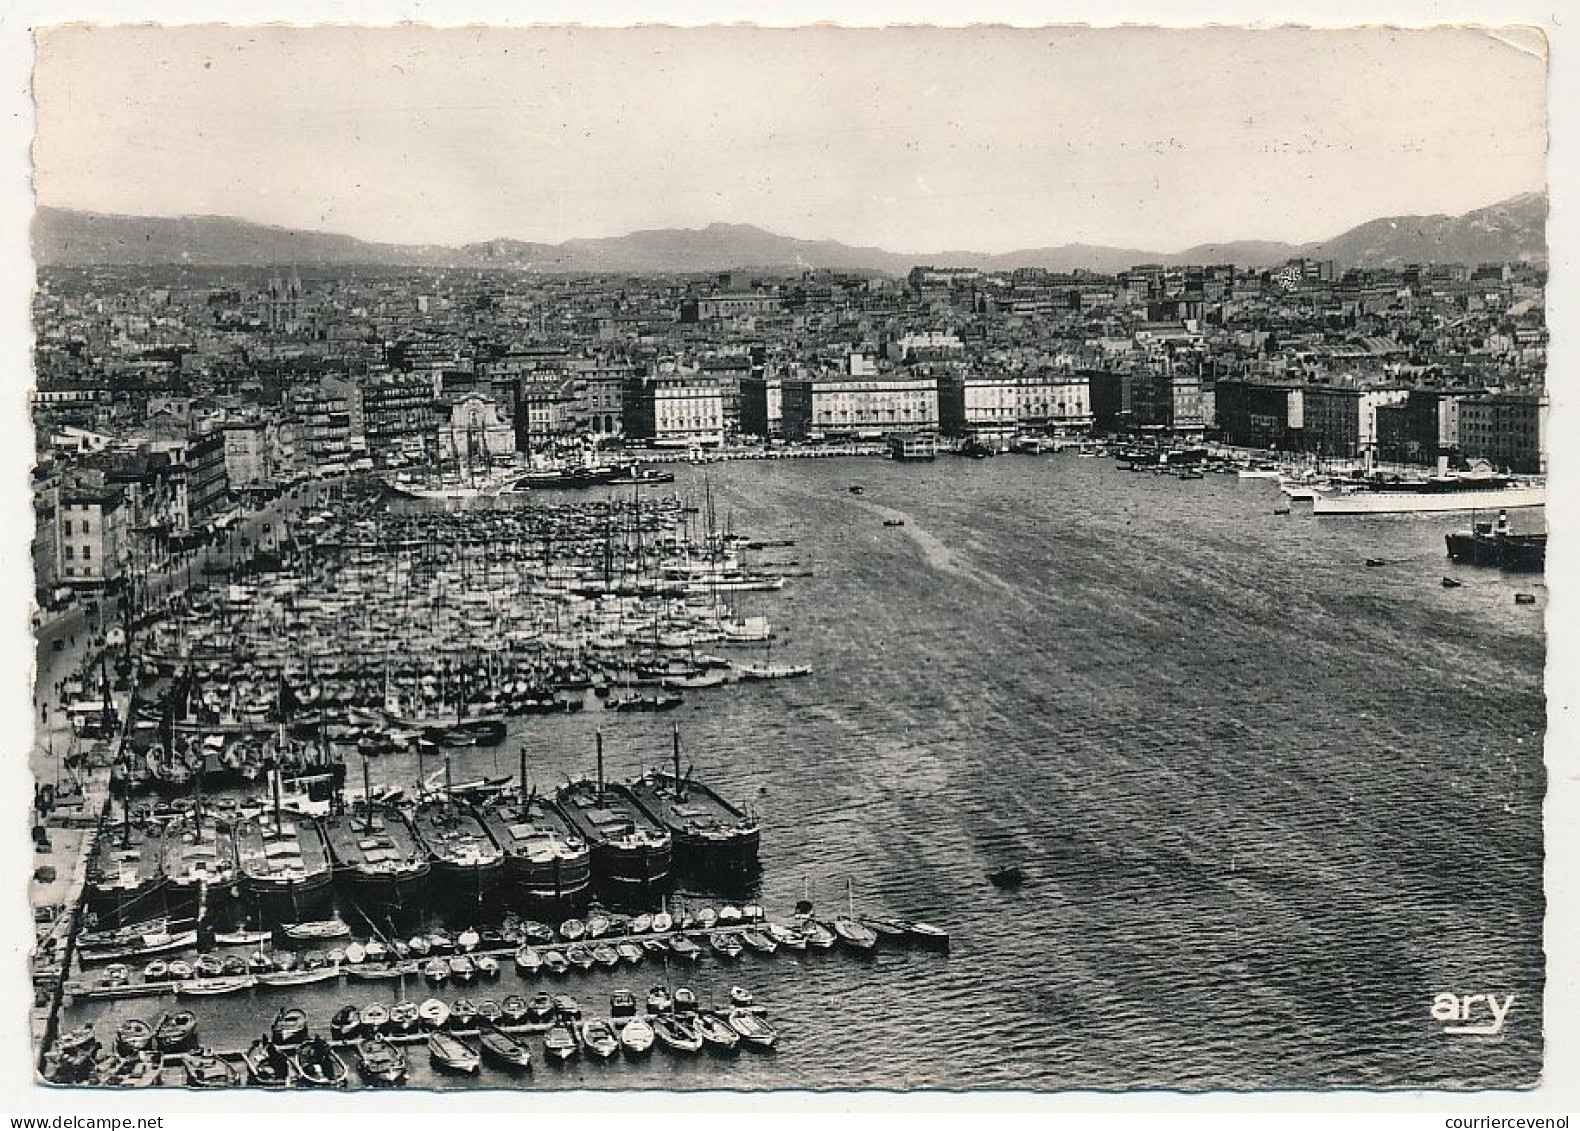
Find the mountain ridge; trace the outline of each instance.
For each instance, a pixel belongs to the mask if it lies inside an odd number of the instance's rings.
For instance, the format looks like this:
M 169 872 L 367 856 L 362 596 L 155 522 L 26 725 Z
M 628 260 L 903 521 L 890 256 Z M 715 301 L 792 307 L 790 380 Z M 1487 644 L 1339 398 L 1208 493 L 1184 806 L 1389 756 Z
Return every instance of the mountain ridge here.
M 499 238 L 455 246 L 395 244 L 361 240 L 348 235 L 266 225 L 224 216 L 141 217 L 39 206 L 31 228 L 35 260 L 43 267 L 90 266 L 380 266 L 498 268 L 538 273 L 683 273 L 740 269 L 823 269 L 868 270 L 899 276 L 918 264 L 976 267 L 989 272 L 1031 267 L 1067 272 L 1082 268 L 1107 275 L 1139 263 L 1174 265 L 1228 262 L 1247 267 L 1268 267 L 1302 255 L 1334 259 L 1341 267 L 1396 267 L 1411 262 L 1546 262 L 1546 193 L 1533 191 L 1455 216 L 1439 214 L 1378 217 L 1325 240 L 1298 244 L 1275 241 L 1241 240 L 1201 244 L 1173 254 L 1073 243 L 995 253 L 952 251 L 907 254 L 825 240 L 809 240 L 779 235 L 753 225 L 716 222 L 702 228 L 643 229 L 618 236 L 569 239 L 556 244 Z

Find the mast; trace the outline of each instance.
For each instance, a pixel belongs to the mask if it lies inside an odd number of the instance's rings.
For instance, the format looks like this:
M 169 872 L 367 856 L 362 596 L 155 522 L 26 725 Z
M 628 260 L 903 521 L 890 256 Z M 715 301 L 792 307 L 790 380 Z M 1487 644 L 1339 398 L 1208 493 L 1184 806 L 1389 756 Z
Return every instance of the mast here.
M 362 761 L 364 788 L 364 816 L 365 820 L 364 831 L 372 831 L 372 801 L 369 766 L 367 758 L 364 754 Z
M 678 731 L 678 722 L 673 725 L 672 739 L 674 778 L 675 788 L 677 797 L 681 797 L 680 754 L 680 741 Z
M 601 729 L 595 731 L 596 769 L 597 795 L 601 803 L 604 789 L 604 775 L 603 742 Z
M 276 835 L 280 835 L 283 831 L 283 824 L 281 812 L 281 786 L 282 772 L 277 764 L 272 775 L 273 797 L 273 806 L 276 829 Z
M 527 754 L 525 744 L 521 743 L 519 750 L 519 773 L 518 780 L 519 788 L 524 799 L 526 795 L 526 766 Z

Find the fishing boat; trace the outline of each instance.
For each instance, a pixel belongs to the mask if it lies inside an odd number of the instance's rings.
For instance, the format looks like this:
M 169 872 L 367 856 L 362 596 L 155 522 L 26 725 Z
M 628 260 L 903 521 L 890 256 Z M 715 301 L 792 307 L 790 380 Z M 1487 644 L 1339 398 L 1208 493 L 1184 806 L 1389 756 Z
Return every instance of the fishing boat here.
M 197 946 L 198 936 L 196 929 L 180 930 L 155 929 L 132 937 L 128 940 L 118 944 L 96 947 L 81 946 L 78 951 L 79 961 L 85 965 L 101 963 L 120 963 L 130 959 L 139 959 L 158 954 L 165 954 Z
M 308 1036 L 308 1027 L 305 1011 L 297 1007 L 287 1007 L 280 1010 L 271 1024 L 270 1040 L 273 1045 L 288 1048 L 300 1044 Z
M 600 1059 L 607 1060 L 619 1054 L 621 1045 L 618 1035 L 609 1021 L 601 1018 L 590 1018 L 582 1023 L 580 1032 L 583 1045 L 590 1054 Z
M 408 1069 L 405 1055 L 395 1044 L 376 1036 L 362 1039 L 356 1046 L 356 1059 L 359 1076 L 369 1084 L 380 1086 L 397 1086 L 406 1082 Z
M 608 787 L 603 778 L 602 732 L 597 733 L 597 778 L 571 783 L 557 792 L 556 808 L 590 846 L 594 871 L 601 880 L 617 884 L 645 887 L 663 883 L 670 876 L 673 841 L 668 831 L 619 787 Z
M 590 949 L 580 943 L 566 948 L 565 957 L 571 965 L 583 971 L 590 970 L 596 962 Z
M 364 1033 L 375 1036 L 381 1035 L 388 1029 L 390 1022 L 390 1011 L 382 1004 L 375 1002 L 361 1008 L 362 1029 Z
M 477 971 L 474 961 L 467 955 L 459 954 L 451 956 L 448 960 L 449 977 L 458 983 L 469 983 L 476 977 Z
M 703 955 L 702 947 L 689 938 L 682 935 L 677 935 L 669 940 L 668 944 L 671 952 L 677 956 L 688 961 L 696 962 Z
M 564 1063 L 577 1055 L 580 1045 L 570 1028 L 563 1024 L 554 1024 L 545 1035 L 545 1054 L 550 1061 L 556 1063 Z
M 761 1049 L 771 1049 L 776 1043 L 777 1033 L 773 1026 L 757 1012 L 749 1008 L 738 1007 L 731 1010 L 727 1016 L 728 1023 L 747 1047 Z
M 185 1086 L 200 1089 L 226 1088 L 239 1086 L 242 1082 L 241 1077 L 234 1065 L 209 1051 L 204 1050 L 185 1054 L 180 1059 Z
M 468 1031 L 474 1028 L 477 1019 L 478 1011 L 476 1003 L 472 999 L 462 998 L 455 1001 L 451 1008 L 451 1013 L 447 1023 L 449 1028 L 455 1031 Z
M 530 898 L 565 900 L 587 891 L 592 879 L 592 854 L 587 840 L 548 799 L 532 789 L 499 795 L 476 805 L 477 815 L 505 856 L 505 881 L 517 892 Z M 523 747 L 521 781 L 525 781 L 525 751 Z
M 699 1053 L 704 1045 L 704 1040 L 693 1023 L 687 1019 L 667 1014 L 657 1014 L 651 1018 L 650 1023 L 658 1043 L 670 1051 L 689 1055 Z
M 478 1042 L 482 1057 L 510 1071 L 526 1071 L 531 1069 L 531 1056 L 528 1048 L 500 1030 L 496 1025 L 490 1023 L 479 1026 Z
M 557 950 L 548 950 L 543 955 L 543 968 L 555 975 L 565 974 L 570 968 L 570 963 L 565 954 Z
M 289 1087 L 294 1081 L 295 1069 L 289 1056 L 265 1036 L 255 1040 L 242 1055 L 249 1074 L 249 1082 L 254 1086 L 271 1089 L 281 1089 Z
M 504 855 L 480 820 L 464 802 L 449 798 L 440 798 L 420 803 L 413 816 L 412 824 L 421 842 L 430 855 L 434 889 L 452 898 L 478 902 L 499 886 L 504 877 Z
M 196 1047 L 197 1030 L 198 1024 L 195 1015 L 188 1010 L 165 1014 L 154 1028 L 154 1045 L 162 1054 L 172 1054 L 190 1051 Z
M 695 1021 L 697 1031 L 710 1051 L 723 1054 L 735 1052 L 740 1042 L 740 1036 L 724 1017 L 712 1011 L 705 1010 L 697 1012 Z
M 652 770 L 625 787 L 636 804 L 668 831 L 673 841 L 674 862 L 677 869 L 702 878 L 720 878 L 727 881 L 754 874 L 759 868 L 760 827 L 757 819 L 694 779 L 691 768 L 682 776 L 678 726 L 672 729 L 672 773 Z
M 398 809 L 365 801 L 322 818 L 322 827 L 338 874 L 358 903 L 383 907 L 406 907 L 417 902 L 428 880 L 431 867 L 427 851 Z
M 348 1075 L 347 1066 L 327 1040 L 321 1037 L 313 1037 L 303 1042 L 293 1056 L 300 1083 L 304 1086 L 316 1088 L 337 1088 L 346 1086 Z
M 694 991 L 687 987 L 682 986 L 675 989 L 673 993 L 673 1004 L 674 1012 L 678 1014 L 694 1014 L 698 1008 L 698 1000 Z
M 517 972 L 525 976 L 534 976 L 540 972 L 543 964 L 543 958 L 533 946 L 522 946 L 516 952 L 514 959 Z

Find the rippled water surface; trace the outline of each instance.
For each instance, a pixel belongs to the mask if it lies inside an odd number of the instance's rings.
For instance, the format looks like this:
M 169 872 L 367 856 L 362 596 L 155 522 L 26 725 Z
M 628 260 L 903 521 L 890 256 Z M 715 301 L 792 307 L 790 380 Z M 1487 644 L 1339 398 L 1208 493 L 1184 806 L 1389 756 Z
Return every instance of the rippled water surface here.
M 858 908 L 930 919 L 951 929 L 952 954 L 891 951 L 864 962 L 839 954 L 703 963 L 688 979 L 706 998 L 737 982 L 753 988 L 782 1031 L 776 1055 L 536 1069 L 532 1087 L 1037 1087 L 1506 1086 L 1534 1082 L 1542 1062 L 1542 583 L 1446 563 L 1442 538 L 1456 516 L 1312 518 L 1308 507 L 1275 517 L 1281 498 L 1268 482 L 1124 475 L 1103 459 L 1005 457 L 918 465 L 842 460 L 714 465 L 706 470 L 717 513 L 754 537 L 796 539 L 795 547 L 759 553 L 815 570 L 776 594 L 740 594 L 739 612 L 768 611 L 782 636 L 773 658 L 813 664 L 812 678 L 694 693 L 680 712 L 658 716 L 582 715 L 515 722 L 541 783 L 590 768 L 593 727 L 603 727 L 612 775 L 662 761 L 676 720 L 700 779 L 763 810 L 761 902 L 786 912 L 806 888 L 831 913 L 852 883 Z M 1516 994 L 1505 1032 L 1495 1037 L 1447 1036 L 1428 1011 L 1437 992 Z M 241 1045 L 261 1031 L 287 992 L 197 1003 L 205 1043 Z M 296 991 L 320 1025 L 339 1003 L 401 997 L 396 988 L 349 984 Z M 662 975 L 649 968 L 573 978 L 564 985 L 588 1007 L 622 984 L 642 992 Z M 504 749 L 458 755 L 457 774 L 514 770 L 515 734 Z M 78 1011 L 106 1019 L 158 1013 L 159 1005 L 131 1000 Z M 1014 893 L 990 886 L 987 871 L 1018 863 L 1029 879 Z M 522 987 L 511 971 L 475 996 L 502 996 Z M 416 776 L 405 760 L 379 760 L 376 777 Z M 683 469 L 676 490 L 701 496 L 701 470 Z M 414 1083 L 437 1083 L 414 1048 Z M 1515 606 L 1515 592 L 1536 592 L 1536 606 Z

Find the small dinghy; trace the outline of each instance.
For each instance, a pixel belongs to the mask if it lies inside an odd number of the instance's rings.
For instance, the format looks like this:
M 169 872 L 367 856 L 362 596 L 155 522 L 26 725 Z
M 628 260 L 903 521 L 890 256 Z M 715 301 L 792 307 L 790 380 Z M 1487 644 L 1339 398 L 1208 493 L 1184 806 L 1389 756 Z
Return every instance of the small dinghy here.
M 543 967 L 555 975 L 561 975 L 567 972 L 571 964 L 564 954 L 556 950 L 549 950 L 542 955 Z
M 640 964 L 643 960 L 645 953 L 642 947 L 630 941 L 620 942 L 614 949 L 619 959 L 633 965 Z
M 121 1056 L 133 1056 L 149 1050 L 154 1041 L 154 1029 L 148 1022 L 137 1018 L 131 1018 L 121 1023 L 116 1030 L 115 1049 Z
M 196 1048 L 197 1018 L 189 1010 L 165 1014 L 155 1027 L 154 1042 L 159 1051 L 166 1054 L 182 1053 Z
M 523 946 L 516 951 L 514 959 L 517 971 L 524 976 L 534 976 L 539 973 L 543 965 L 543 958 L 536 949 L 530 946 Z
M 410 1034 L 418 1028 L 421 1018 L 418 1005 L 408 1001 L 401 1001 L 389 1009 L 389 1021 L 392 1031 L 402 1034 Z
M 361 1010 L 362 1031 L 370 1036 L 380 1036 L 388 1029 L 390 1022 L 390 1010 L 380 1003 L 371 1003 Z
M 526 1000 L 520 995 L 513 994 L 506 997 L 501 1003 L 501 1012 L 504 1023 L 512 1025 L 518 1025 L 526 1022 L 528 1014 L 528 1006 Z

